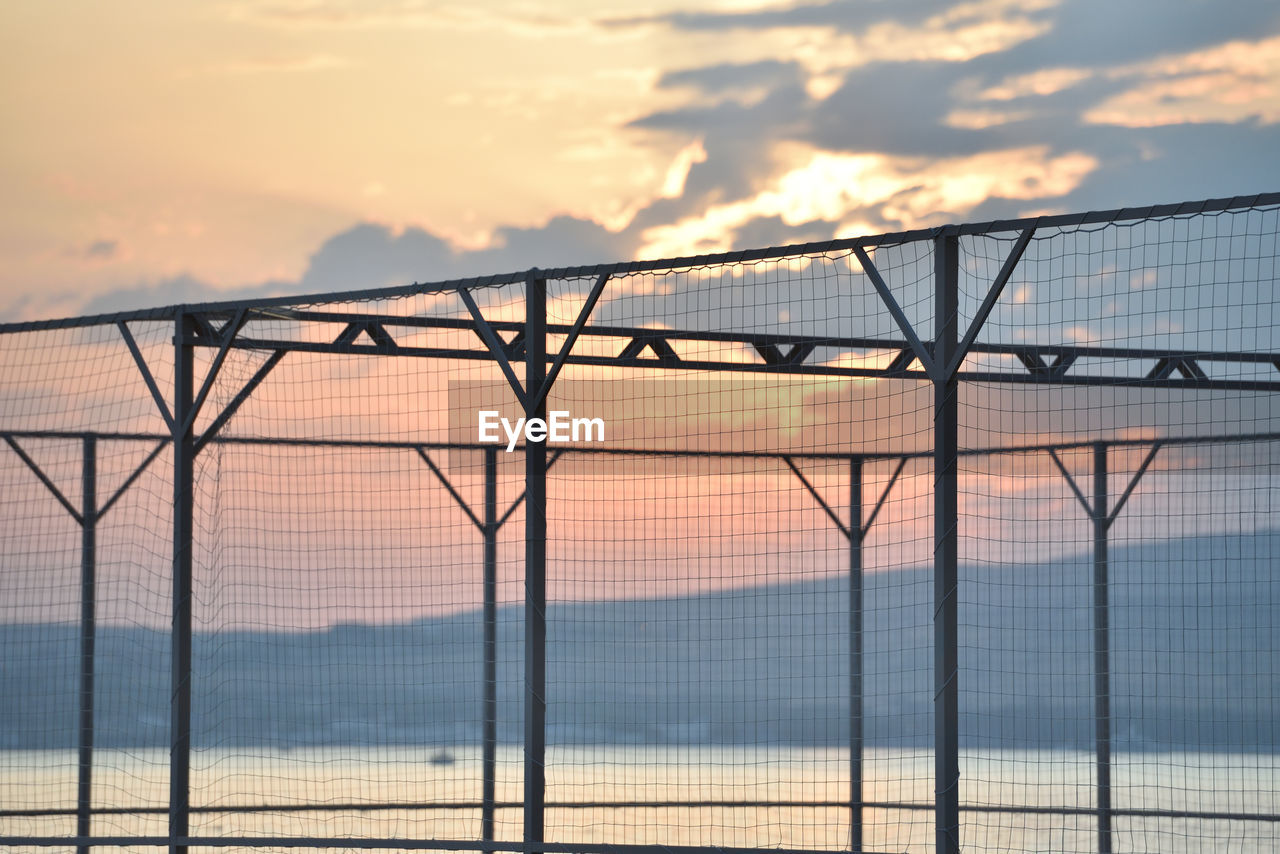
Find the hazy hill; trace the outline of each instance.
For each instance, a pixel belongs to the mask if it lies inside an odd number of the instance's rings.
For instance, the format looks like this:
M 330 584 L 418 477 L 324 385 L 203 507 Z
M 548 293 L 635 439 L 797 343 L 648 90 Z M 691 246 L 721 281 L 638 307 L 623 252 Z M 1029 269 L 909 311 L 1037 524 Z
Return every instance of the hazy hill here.
M 549 611 L 549 733 L 551 742 L 807 744 L 846 744 L 848 712 L 848 588 L 843 578 L 679 598 L 554 604 Z M 1205 537 L 1113 549 L 1111 601 L 1114 735 L 1117 749 L 1212 749 L 1273 752 L 1279 749 L 1280 560 L 1280 531 L 1248 535 Z M 354 625 L 307 633 L 230 632 L 195 636 L 195 743 L 205 746 L 472 742 L 480 738 L 481 615 L 471 612 L 399 625 Z M 972 747 L 1089 747 L 1093 735 L 1091 569 L 1087 555 L 1068 560 L 1028 566 L 966 566 L 961 568 L 962 741 Z M 866 737 L 874 745 L 928 744 L 932 738 L 932 577 L 923 569 L 869 574 L 866 579 Z M 69 625 L 0 625 L 0 747 L 68 748 L 75 745 L 77 628 Z M 169 656 L 167 632 L 103 626 L 98 639 L 97 743 L 102 746 L 167 745 Z M 503 608 L 499 617 L 499 721 L 502 740 L 519 741 L 524 627 L 521 608 Z

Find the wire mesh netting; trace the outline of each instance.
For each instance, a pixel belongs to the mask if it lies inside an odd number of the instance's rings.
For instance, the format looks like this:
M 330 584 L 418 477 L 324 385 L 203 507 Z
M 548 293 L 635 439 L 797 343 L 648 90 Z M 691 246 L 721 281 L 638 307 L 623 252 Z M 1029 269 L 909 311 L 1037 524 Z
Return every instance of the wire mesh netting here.
M 635 845 L 830 851 L 1120 851 L 1271 850 L 1280 827 L 1274 562 L 1280 344 L 1274 337 L 1278 199 L 1150 214 L 1044 219 L 722 257 L 541 273 L 365 294 L 205 306 L 0 328 L 0 843 L 15 848 L 192 844 L 241 849 L 458 847 L 607 852 Z M 526 428 L 540 414 L 546 441 Z

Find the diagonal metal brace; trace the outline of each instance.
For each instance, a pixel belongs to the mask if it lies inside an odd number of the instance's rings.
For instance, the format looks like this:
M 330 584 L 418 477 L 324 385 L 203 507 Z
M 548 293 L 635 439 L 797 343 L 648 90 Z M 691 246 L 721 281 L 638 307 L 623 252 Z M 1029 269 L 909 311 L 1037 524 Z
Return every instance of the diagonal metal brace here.
M 904 456 L 900 458 L 877 502 L 860 532 L 861 536 L 865 538 L 886 501 L 892 489 L 902 472 L 909 458 Z
M 1106 519 L 1106 524 L 1108 528 L 1113 524 L 1132 494 L 1138 483 L 1150 466 L 1159 450 L 1163 447 L 1163 442 L 1156 440 L 1142 462 L 1109 515 Z
M 800 365 L 813 353 L 817 346 L 817 342 L 800 342 L 791 345 L 785 355 L 778 344 L 767 342 L 757 341 L 752 344 L 753 348 L 759 353 L 767 365 Z
M 251 394 L 270 372 L 283 358 L 287 351 L 283 350 L 275 350 L 246 383 L 239 393 L 230 401 L 226 407 L 194 441 L 194 452 L 197 456 L 205 445 L 214 438 Z
M 1077 353 L 1067 352 L 1058 354 L 1052 363 L 1046 363 L 1039 354 L 1032 350 L 1020 350 L 1015 354 L 1018 359 L 1028 370 L 1032 376 L 1050 379 L 1062 379 L 1078 357 Z
M 535 411 L 546 398 L 588 319 L 595 307 L 610 277 L 608 273 L 599 276 L 576 320 L 561 347 L 549 371 L 544 378 L 540 388 L 532 396 L 529 402 L 529 411 Z
M 500 529 L 508 520 L 524 501 L 527 493 L 523 490 L 513 501 L 509 507 L 495 523 L 495 529 Z M 557 449 L 550 454 L 547 463 L 547 471 L 550 471 L 551 468 L 564 452 L 563 449 Z
M 663 335 L 658 332 L 651 335 L 640 335 L 633 338 L 616 358 L 620 360 L 636 360 L 640 354 L 647 348 L 651 350 L 660 362 L 671 364 L 678 363 L 680 358 Z
M 942 380 L 929 350 L 921 341 L 890 290 L 864 249 L 858 245 L 854 245 L 853 251 L 868 278 L 879 294 L 883 303 L 890 313 L 910 345 L 912 350 L 930 378 L 936 381 Z
M 1168 379 L 1176 371 L 1187 379 L 1207 379 L 1207 375 L 1195 360 L 1187 356 L 1170 356 L 1159 359 L 1147 375 L 1146 379 Z
M 230 349 L 235 336 L 243 326 L 246 320 L 246 309 L 242 307 L 236 311 L 232 319 L 223 327 L 219 349 L 207 372 L 201 387 L 179 431 L 184 435 L 193 428 L 198 415 L 204 405 Z M 204 326 L 212 335 L 212 328 L 205 322 Z M 193 321 L 199 316 L 190 316 Z
M 1084 495 L 1078 486 L 1075 480 L 1060 459 L 1054 449 L 1050 448 L 1047 452 L 1050 457 L 1064 478 L 1076 497 L 1090 519 L 1094 519 L 1096 514 L 1093 505 Z
M 944 379 L 949 380 L 956 374 L 1002 293 L 1007 283 L 1035 233 L 1035 226 L 1023 230 L 989 290 L 963 339 L 958 346 L 944 372 Z
M 479 519 L 462 496 L 457 491 L 447 477 L 440 469 L 422 447 L 414 448 L 418 454 L 445 488 L 456 504 L 462 509 L 477 528 L 483 532 L 485 527 L 483 522 Z
M 782 456 L 783 460 L 786 464 L 846 538 L 852 537 L 850 530 L 829 505 L 813 485 L 798 468 L 790 456 Z
M 1153 442 L 1152 446 L 1111 511 L 1104 519 L 1105 527 L 1109 529 L 1114 523 L 1159 451 L 1164 445 L 1163 441 L 1158 440 Z M 1071 475 L 1054 450 L 1050 447 L 1048 454 L 1063 476 L 1090 519 L 1096 521 L 1100 518 L 1100 508 L 1095 507 L 1084 495 Z
M 170 442 L 171 438 L 166 438 L 159 441 L 153 449 L 147 456 L 115 491 L 111 496 L 100 508 L 97 513 L 99 520 L 117 502 L 126 491 L 144 472 Z
M 142 375 L 145 383 L 150 392 L 167 427 L 172 431 L 174 427 L 174 421 L 164 397 L 161 393 L 132 334 L 124 320 L 117 321 L 116 325 Z
M 374 320 L 350 321 L 333 343 L 347 345 L 353 344 L 362 333 L 366 334 L 374 346 L 375 351 L 382 354 L 394 354 L 399 348 L 396 342 L 381 322 Z
M 85 519 L 67 499 L 40 467 L 21 447 L 12 436 L 4 435 L 4 440 L 50 492 L 70 514 L 78 524 L 85 525 Z
M 502 371 L 522 407 L 528 413 L 527 396 L 523 385 L 516 375 L 509 358 L 507 346 L 497 335 L 492 326 L 483 315 L 469 291 L 464 288 L 458 290 L 457 293 L 468 309 L 476 325 L 476 329 Z
M 899 351 L 890 363 L 884 369 L 886 373 L 895 373 L 906 372 L 916 357 L 914 352 L 910 347 Z

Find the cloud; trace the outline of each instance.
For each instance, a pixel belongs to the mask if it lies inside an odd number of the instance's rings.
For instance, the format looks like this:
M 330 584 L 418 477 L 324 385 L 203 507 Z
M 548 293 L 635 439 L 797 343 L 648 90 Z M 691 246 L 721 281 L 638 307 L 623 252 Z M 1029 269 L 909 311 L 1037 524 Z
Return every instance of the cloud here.
M 781 55 L 805 69 L 807 94 L 819 101 L 838 89 L 846 72 L 878 63 L 927 62 L 964 62 L 985 54 L 1001 51 L 1049 32 L 1053 24 L 1048 12 L 1058 5 L 1058 0 L 978 0 L 960 3 L 920 2 L 852 4 L 836 3 L 785 8 L 775 7 L 743 11 L 677 13 L 614 21 L 613 26 L 649 26 L 659 23 L 680 31 L 768 32 L 769 38 L 740 39 L 742 50 L 762 52 L 758 59 L 744 65 L 749 68 Z
M 688 12 L 648 18 L 679 31 L 743 36 L 744 61 L 669 71 L 659 81 L 666 88 L 690 90 L 685 104 L 636 119 L 631 127 L 702 138 L 708 160 L 690 169 L 684 198 L 640 212 L 635 221 L 645 226 L 642 254 L 653 256 L 781 243 L 790 238 L 889 230 L 932 222 L 1017 216 L 1044 210 L 1083 210 L 1257 192 L 1276 185 L 1280 170 L 1269 151 L 1276 135 L 1247 122 L 1271 117 L 1260 81 L 1273 93 L 1271 38 L 1252 42 L 1239 36 L 1277 31 L 1275 7 L 1249 0 L 1237 5 L 1067 0 L 1060 3 L 907 3 L 823 4 L 718 13 Z M 783 59 L 753 59 L 750 46 L 757 32 Z M 1197 121 L 1198 134 L 1183 124 L 1154 124 L 1153 115 Z M 790 161 L 778 151 L 810 151 L 810 163 Z M 1115 126 L 1093 123 L 1113 105 Z M 1209 105 L 1215 87 L 1229 94 L 1224 103 Z M 827 75 L 822 92 L 814 92 L 814 75 Z M 1136 43 L 1131 34 L 1140 29 L 1151 36 Z M 1206 151 L 1232 153 L 1206 158 Z
M 1085 120 L 1093 123 L 1143 127 L 1172 124 L 1256 121 L 1270 124 L 1280 122 L 1280 36 L 1256 41 L 1237 41 L 1187 53 L 1172 55 L 1113 69 L 1108 76 L 1131 82 L 1129 88 L 1085 112 Z
M 490 246 L 476 250 L 457 249 L 444 239 L 424 229 L 413 227 L 400 230 L 377 223 L 360 223 L 328 238 L 311 257 L 304 273 L 295 280 L 279 279 L 226 288 L 189 274 L 121 287 L 91 298 L 76 310 L 83 314 L 105 313 L 179 304 L 346 291 L 424 283 L 543 267 L 547 268 L 624 260 L 633 256 L 637 238 L 633 233 L 613 233 L 592 221 L 560 216 L 539 227 L 498 229 Z M 9 310 L 9 316 L 28 308 L 25 302 Z
M 78 310 L 80 314 L 91 315 L 183 304 L 236 299 L 246 299 L 283 295 L 290 292 L 291 282 L 265 282 L 233 289 L 221 289 L 188 273 L 151 282 L 145 282 L 112 290 L 91 298 Z
M 681 149 L 670 166 L 664 180 L 660 195 L 665 198 L 678 198 L 683 195 L 685 185 L 690 171 L 695 164 L 706 162 L 707 154 L 700 138 Z
M 714 104 L 728 99 L 748 107 L 758 103 L 779 87 L 803 84 L 804 75 L 798 63 L 768 59 L 749 63 L 729 63 L 671 71 L 662 74 L 657 83 L 659 89 L 687 89 L 704 102 Z
M 1165 0 L 1065 0 L 1047 13 L 1053 25 L 1040 36 L 1010 47 L 996 62 L 1007 73 L 1015 68 L 1027 73 L 1038 69 L 1073 68 L 1105 68 L 1133 63 L 1167 54 L 1196 50 L 1237 40 L 1258 38 L 1259 33 L 1275 32 L 1279 23 L 1273 0 L 1236 0 L 1230 3 L 1208 2 L 1204 0 L 1170 3 Z
M 973 130 L 981 130 L 1029 118 L 1031 113 L 1027 111 L 1006 111 L 986 109 L 957 109 L 946 116 L 945 123 L 952 127 Z
M 605 200 L 548 200 L 540 224 L 485 231 L 482 244 L 459 245 L 456 234 L 379 223 L 386 174 L 361 176 L 364 221 L 324 240 L 301 276 L 270 285 L 290 293 L 364 288 L 515 270 L 780 244 L 955 221 L 1014 216 L 1049 209 L 1069 211 L 1256 192 L 1280 186 L 1277 60 L 1280 22 L 1273 4 L 1249 0 L 1230 4 L 1097 0 L 948 2 L 921 0 L 781 4 L 629 16 L 625 7 L 610 7 L 609 17 L 542 15 L 502 4 L 478 7 L 395 0 L 285 0 L 235 5 L 239 20 L 300 27 L 510 27 L 547 34 L 583 28 L 654 39 L 655 47 L 711 46 L 709 50 L 670 50 L 652 62 L 631 57 L 588 78 L 625 90 L 614 118 L 563 136 L 551 155 L 591 178 L 620 152 L 660 141 L 663 158 L 649 157 L 650 179 Z M 140 304 L 242 293 L 180 277 L 121 289 Z M 575 91 L 585 77 L 528 78 L 501 96 L 520 110 L 551 109 L 550 98 Z M 319 51 L 299 58 L 245 62 L 222 70 L 240 74 L 316 70 L 342 62 Z M 486 110 L 503 106 L 479 94 L 458 93 Z M 242 291 L 259 294 L 267 283 L 254 283 Z
M 748 63 L 723 63 L 715 65 L 668 71 L 662 74 L 657 85 L 666 88 L 688 87 L 706 94 L 718 94 L 763 86 L 771 87 L 796 81 L 797 66 L 791 62 L 769 59 Z
M 1009 77 L 979 93 L 977 97 L 982 100 L 995 101 L 1007 101 L 1020 98 L 1033 97 L 1043 97 L 1057 93 L 1071 87 L 1093 75 L 1091 70 L 1080 68 L 1046 68 Z
M 837 233 L 851 230 L 843 222 L 850 216 L 878 206 L 880 216 L 902 228 L 922 227 L 949 216 L 962 215 L 988 199 L 1042 199 L 1062 196 L 1076 188 L 1084 177 L 1098 166 L 1096 159 L 1077 151 L 1054 156 L 1042 146 L 934 160 L 869 153 L 846 154 L 807 149 L 791 155 L 799 164 L 782 174 L 770 187 L 750 198 L 709 207 L 701 215 L 645 231 L 641 256 L 657 258 L 726 250 L 734 246 L 737 231 L 757 218 L 776 217 L 789 226 L 821 220 L 833 224 Z
M 102 262 L 114 260 L 120 253 L 120 245 L 117 240 L 98 239 L 84 246 L 69 248 L 63 253 L 65 257 L 92 262 Z

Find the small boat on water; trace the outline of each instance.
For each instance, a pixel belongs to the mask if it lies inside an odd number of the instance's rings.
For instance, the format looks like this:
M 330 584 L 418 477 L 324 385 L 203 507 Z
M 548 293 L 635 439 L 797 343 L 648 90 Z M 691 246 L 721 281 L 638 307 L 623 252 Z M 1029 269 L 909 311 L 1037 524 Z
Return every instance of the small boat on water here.
M 429 764 L 437 766 L 448 766 L 454 764 L 456 760 L 453 755 L 446 750 L 441 749 L 433 753 L 429 758 Z

